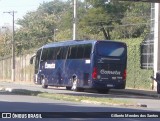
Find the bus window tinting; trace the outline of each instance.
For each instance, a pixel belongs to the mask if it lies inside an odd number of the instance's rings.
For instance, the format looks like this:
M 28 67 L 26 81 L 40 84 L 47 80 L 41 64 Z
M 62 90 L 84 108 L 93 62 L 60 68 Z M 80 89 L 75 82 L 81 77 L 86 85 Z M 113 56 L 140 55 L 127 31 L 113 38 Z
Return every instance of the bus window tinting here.
M 56 59 L 58 60 L 62 59 L 66 59 L 68 47 L 57 47 L 55 53 L 56 51 L 57 57 Z
M 68 53 L 68 59 L 81 59 L 85 58 L 86 59 L 90 58 L 91 51 L 92 49 L 92 45 L 90 44 L 84 44 L 86 45 L 81 45 L 71 46 Z
M 69 47 L 63 47 L 62 51 L 63 49 L 63 51 L 61 59 L 67 59 L 67 56 L 69 52 Z
M 63 52 L 62 47 L 58 47 L 57 50 L 57 60 L 61 59 L 62 55 Z
M 48 48 L 44 48 L 42 54 L 42 60 L 44 61 L 49 60 L 53 60 L 68 59 L 77 59 L 90 58 L 91 48 L 92 50 L 92 46 L 91 44 L 88 44 L 84 45 L 78 45 L 70 46 L 56 47 Z
M 42 52 L 42 56 L 41 59 L 42 61 L 46 61 L 47 59 L 47 57 L 48 49 L 44 48 Z
M 92 49 L 92 45 L 91 44 L 87 44 L 85 45 L 84 46 L 84 57 L 82 58 L 90 58 L 91 51 Z
M 68 59 L 76 59 L 77 53 L 77 46 L 71 46 L 70 49 L 69 56 L 68 54 Z
M 113 42 L 107 43 L 103 42 L 99 42 L 96 46 L 97 47 L 97 51 L 98 55 L 107 56 L 114 57 L 118 57 L 123 55 L 125 50 L 124 45 L 120 43 L 111 43 Z
M 77 52 L 77 59 L 82 59 L 84 54 L 84 45 L 79 45 L 77 49 L 78 49 Z
M 54 48 L 49 48 L 47 56 L 48 61 L 49 60 L 53 60 L 53 54 Z
M 56 60 L 57 58 L 57 54 L 58 48 L 53 48 L 53 55 L 52 56 L 53 60 Z

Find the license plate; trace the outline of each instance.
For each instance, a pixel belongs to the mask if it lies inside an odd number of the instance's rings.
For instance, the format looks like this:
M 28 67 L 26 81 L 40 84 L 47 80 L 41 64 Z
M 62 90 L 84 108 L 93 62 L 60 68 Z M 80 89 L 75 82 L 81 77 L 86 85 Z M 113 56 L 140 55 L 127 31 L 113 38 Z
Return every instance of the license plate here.
M 107 87 L 113 87 L 113 85 L 111 84 L 107 84 Z

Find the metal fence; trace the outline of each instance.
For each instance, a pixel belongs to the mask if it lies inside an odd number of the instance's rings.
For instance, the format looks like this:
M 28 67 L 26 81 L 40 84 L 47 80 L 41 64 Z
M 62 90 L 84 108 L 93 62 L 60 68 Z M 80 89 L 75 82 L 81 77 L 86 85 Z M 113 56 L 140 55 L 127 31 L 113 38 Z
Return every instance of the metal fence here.
M 153 88 L 153 84 L 151 79 L 150 78 L 151 75 L 153 75 L 153 70 L 149 70 L 143 69 L 140 68 L 140 46 L 135 45 L 133 46 L 128 46 L 128 54 L 127 71 L 127 88 L 145 89 L 152 90 Z M 22 54 L 17 57 L 16 58 L 16 67 L 15 71 L 16 75 L 16 81 L 18 82 L 22 82 L 33 83 L 33 79 L 34 69 L 33 65 L 30 65 L 29 62 L 30 58 L 32 54 Z M 7 57 L 0 60 L 0 68 L 1 66 L 0 73 L 0 79 L 4 81 L 11 81 L 11 69 L 12 65 L 11 62 L 11 57 Z

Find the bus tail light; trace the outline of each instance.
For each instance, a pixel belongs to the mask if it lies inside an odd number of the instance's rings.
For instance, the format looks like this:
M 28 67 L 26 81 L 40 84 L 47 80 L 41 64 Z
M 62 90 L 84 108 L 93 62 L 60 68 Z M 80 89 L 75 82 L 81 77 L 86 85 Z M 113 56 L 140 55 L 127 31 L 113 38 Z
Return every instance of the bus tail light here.
M 93 79 L 97 79 L 97 68 L 95 66 L 93 70 L 92 77 Z
M 123 73 L 123 80 L 126 80 L 127 73 L 126 70 L 126 68 Z

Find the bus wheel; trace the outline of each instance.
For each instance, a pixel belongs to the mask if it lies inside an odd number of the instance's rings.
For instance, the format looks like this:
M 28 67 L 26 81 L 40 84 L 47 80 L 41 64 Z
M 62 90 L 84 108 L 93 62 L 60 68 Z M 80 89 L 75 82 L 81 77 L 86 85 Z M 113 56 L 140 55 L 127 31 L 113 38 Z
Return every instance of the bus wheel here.
M 160 84 L 158 82 L 157 85 L 157 93 L 160 94 Z
M 71 90 L 72 87 L 66 86 L 66 90 Z
M 109 91 L 109 89 L 98 89 L 98 91 L 97 89 L 98 93 L 107 94 Z
M 43 79 L 42 78 L 41 84 L 42 82 L 42 88 L 46 88 L 44 89 L 48 88 L 47 80 Z

